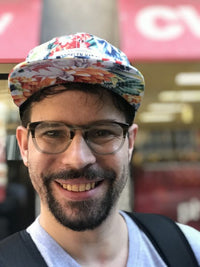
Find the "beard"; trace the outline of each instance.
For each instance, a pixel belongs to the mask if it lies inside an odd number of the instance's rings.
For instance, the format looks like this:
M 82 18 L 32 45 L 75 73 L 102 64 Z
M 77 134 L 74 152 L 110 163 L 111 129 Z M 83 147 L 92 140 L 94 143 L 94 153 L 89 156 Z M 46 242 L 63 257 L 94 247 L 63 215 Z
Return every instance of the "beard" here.
M 103 221 L 107 218 L 113 208 L 116 204 L 123 189 L 126 183 L 129 173 L 129 169 L 124 167 L 119 179 L 113 170 L 97 169 L 93 169 L 91 166 L 79 171 L 74 170 L 66 171 L 65 170 L 57 173 L 53 173 L 43 174 L 40 179 L 42 183 L 39 190 L 37 190 L 42 200 L 47 204 L 49 209 L 59 223 L 68 228 L 75 231 L 81 231 L 92 230 L 101 225 Z M 84 177 L 90 181 L 91 181 L 97 178 L 103 178 L 106 183 L 108 184 L 107 189 L 101 197 L 88 199 L 83 201 L 70 201 L 66 200 L 59 202 L 54 195 L 54 192 L 52 186 L 53 181 L 60 179 L 65 179 L 66 181 L 70 179 L 76 179 L 81 177 Z M 33 172 L 29 170 L 30 176 L 33 183 L 36 185 L 37 180 L 33 178 Z

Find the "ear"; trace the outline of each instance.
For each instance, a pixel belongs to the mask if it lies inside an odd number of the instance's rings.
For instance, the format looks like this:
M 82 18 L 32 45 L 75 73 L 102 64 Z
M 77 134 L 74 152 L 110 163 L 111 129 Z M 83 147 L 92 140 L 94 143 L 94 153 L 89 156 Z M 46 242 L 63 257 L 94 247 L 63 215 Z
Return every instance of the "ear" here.
M 131 159 L 134 147 L 136 135 L 138 130 L 138 125 L 136 124 L 132 124 L 130 128 L 129 129 L 129 138 L 128 136 L 129 140 L 129 152 L 128 150 L 129 156 L 129 162 Z
M 28 162 L 28 134 L 27 129 L 22 126 L 19 126 L 16 131 L 16 136 L 18 143 L 18 144 L 22 158 L 25 165 L 27 166 Z

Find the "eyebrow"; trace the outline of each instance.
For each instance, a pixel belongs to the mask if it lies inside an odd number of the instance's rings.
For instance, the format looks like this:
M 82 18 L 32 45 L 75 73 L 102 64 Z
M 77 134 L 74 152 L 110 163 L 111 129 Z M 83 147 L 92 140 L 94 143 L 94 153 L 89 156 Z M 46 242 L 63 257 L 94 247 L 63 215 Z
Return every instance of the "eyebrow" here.
M 127 124 L 127 122 L 123 122 L 111 119 L 103 119 L 105 120 L 100 120 L 89 122 L 91 123 L 83 124 L 78 124 L 80 125 L 74 124 L 70 124 L 66 122 L 62 121 L 51 120 L 37 121 L 31 122 L 28 124 L 37 123 L 46 123 L 44 122 L 49 123 L 61 123 L 67 126 L 72 127 L 88 127 L 94 125 L 110 123 L 118 123 Z

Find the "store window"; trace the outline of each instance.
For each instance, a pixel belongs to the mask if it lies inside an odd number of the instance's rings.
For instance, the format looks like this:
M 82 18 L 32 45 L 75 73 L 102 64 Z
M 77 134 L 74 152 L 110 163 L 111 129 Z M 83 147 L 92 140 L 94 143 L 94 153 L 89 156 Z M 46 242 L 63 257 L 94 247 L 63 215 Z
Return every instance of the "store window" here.
M 40 38 L 41 13 L 42 9 L 42 0 L 0 0 L 0 41 L 1 45 L 0 52 L 0 239 L 26 227 L 32 222 L 35 217 L 35 195 L 26 168 L 21 160 L 15 136 L 15 131 L 20 122 L 19 121 L 18 109 L 13 103 L 9 93 L 7 80 L 9 72 L 18 63 L 23 61 L 30 49 L 39 44 Z
M 191 225 L 200 230 L 200 197 L 199 193 L 200 179 L 200 118 L 199 114 L 200 96 L 200 5 L 198 0 L 165 0 L 161 1 L 145 0 L 141 1 L 131 0 L 118 0 L 118 6 L 121 49 L 126 53 L 133 64 L 143 73 L 146 83 L 146 89 L 143 102 L 136 119 L 139 129 L 135 146 L 135 154 L 133 158 L 133 180 L 134 184 L 132 192 L 132 207 L 135 211 L 160 213 L 166 215 L 179 222 Z
M 8 74 L 14 65 L 14 64 L 1 63 L 0 66 L 0 239 L 5 237 L 29 225 L 35 217 L 35 194 L 32 187 L 27 170 L 21 159 L 15 136 L 16 127 L 20 124 L 19 119 L 18 108 L 13 103 L 8 88 L 7 80 Z

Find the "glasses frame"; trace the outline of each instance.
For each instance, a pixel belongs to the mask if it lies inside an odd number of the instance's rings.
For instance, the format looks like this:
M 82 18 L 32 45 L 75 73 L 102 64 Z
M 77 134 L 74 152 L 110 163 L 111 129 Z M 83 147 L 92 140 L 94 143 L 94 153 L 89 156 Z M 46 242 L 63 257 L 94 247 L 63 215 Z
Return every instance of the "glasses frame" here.
M 69 125 L 66 123 L 59 121 L 45 121 L 29 122 L 27 125 L 28 135 L 30 132 L 35 146 L 38 151 L 45 154 L 60 154 L 67 150 L 71 143 L 70 141 L 65 147 L 64 145 L 64 149 L 59 152 L 48 152 L 44 151 L 38 146 L 35 135 L 35 130 L 38 125 L 42 123 L 60 123 L 66 126 L 70 129 L 70 133 L 73 133 L 73 137 L 69 140 L 72 141 L 74 136 L 75 136 L 75 132 L 76 130 L 80 130 L 82 131 L 82 135 L 86 143 L 90 149 L 90 150 L 96 154 L 102 155 L 106 155 L 113 154 L 120 150 L 123 145 L 125 141 L 126 136 L 128 135 L 128 131 L 130 126 L 131 125 L 127 123 L 123 123 L 111 120 L 101 121 L 95 122 L 97 123 L 92 123 L 88 125 L 78 126 Z M 117 149 L 112 152 L 106 153 L 100 153 L 95 150 L 91 145 L 89 139 L 88 141 L 86 133 L 92 126 L 99 125 L 107 124 L 110 123 L 115 124 L 121 127 L 123 131 L 122 141 L 120 145 Z

